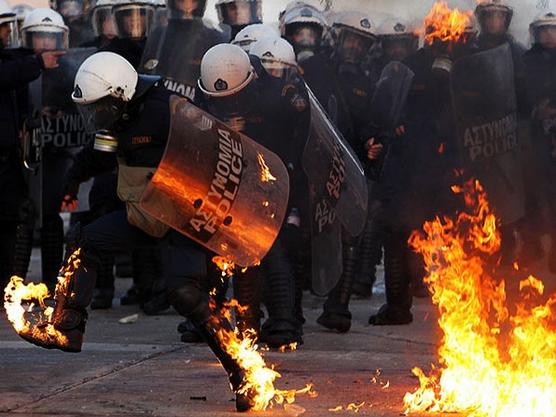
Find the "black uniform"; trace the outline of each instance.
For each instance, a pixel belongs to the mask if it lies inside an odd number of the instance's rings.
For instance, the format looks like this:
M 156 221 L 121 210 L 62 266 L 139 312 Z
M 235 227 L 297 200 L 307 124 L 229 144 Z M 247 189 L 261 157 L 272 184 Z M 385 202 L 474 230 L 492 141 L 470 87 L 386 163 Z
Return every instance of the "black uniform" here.
M 514 230 L 521 225 L 525 246 L 531 247 L 534 253 L 543 253 L 539 238 L 540 234 L 535 233 L 535 221 L 539 216 L 539 206 L 538 195 L 531 191 L 534 190 L 537 176 L 532 174 L 534 170 L 524 170 L 524 178 L 515 180 L 529 184 L 526 188 L 526 206 L 527 214 L 522 221 L 523 225 L 514 224 L 503 224 L 500 229 L 502 237 L 502 246 L 501 250 L 503 262 L 508 265 L 516 258 L 514 253 L 516 244 Z M 525 125 L 529 117 L 528 110 L 527 86 L 523 55 L 526 51 L 523 45 L 519 43 L 508 33 L 501 35 L 480 34 L 477 39 L 477 48 L 482 51 L 494 48 L 507 43 L 510 47 L 512 53 L 514 77 L 519 119 L 521 127 Z M 528 165 L 532 152 L 529 139 L 524 130 L 520 127 L 520 147 L 522 151 L 522 162 Z
M 289 210 L 300 207 L 302 198 L 300 191 L 304 179 L 301 169 L 301 156 L 308 133 L 310 118 L 307 94 L 300 79 L 295 77 L 286 82 L 268 75 L 256 58 L 252 58 L 253 64 L 257 70 L 258 78 L 250 83 L 244 90 L 230 97 L 212 99 L 198 94 L 197 100 L 201 106 L 236 130 L 240 131 L 278 155 L 289 169 L 292 182 L 292 191 L 290 195 Z M 272 346 L 279 346 L 296 341 L 301 342 L 301 324 L 295 314 L 295 280 L 293 268 L 293 246 L 291 242 L 296 240 L 297 233 L 296 226 L 286 222 L 270 251 L 262 261 L 260 270 L 265 274 L 265 302 L 269 312 L 269 318 L 262 327 L 261 340 Z M 257 303 L 257 279 L 239 276 L 235 288 L 239 303 Z M 256 305 L 249 309 L 255 315 L 246 319 L 251 322 L 251 328 L 256 328 L 260 316 Z
M 19 133 L 25 111 L 26 99 L 25 89 L 28 83 L 39 77 L 44 66 L 41 57 L 24 51 L 11 51 L 0 49 L 0 133 L 0 197 L 0 285 L 5 286 L 5 282 L 13 273 L 24 277 L 27 272 L 27 248 L 13 247 L 16 241 L 22 242 L 23 246 L 30 246 L 29 230 L 33 221 L 33 215 L 29 204 L 22 205 L 26 198 L 26 188 L 20 160 Z M 17 233 L 23 235 L 27 239 L 26 243 L 16 237 Z
M 535 44 L 531 49 L 524 54 L 523 59 L 525 69 L 528 113 L 532 115 L 531 126 L 531 135 L 533 155 L 532 164 L 527 166 L 527 170 L 534 170 L 536 166 L 539 174 L 536 178 L 539 182 L 530 187 L 537 197 L 541 207 L 547 204 L 549 209 L 550 217 L 548 221 L 552 241 L 556 242 L 556 225 L 554 221 L 554 214 L 556 210 L 556 190 L 553 179 L 556 172 L 556 124 L 554 119 L 540 119 L 538 112 L 539 105 L 556 107 L 556 79 L 555 75 L 556 67 L 556 50 L 546 48 L 539 44 Z M 549 265 L 552 270 L 556 270 L 556 264 L 554 254 L 554 248 L 549 258 Z M 539 227 L 534 229 L 541 236 L 542 218 L 538 212 Z M 552 247 L 556 247 L 553 242 Z
M 302 62 L 306 81 L 335 124 L 363 163 L 367 162 L 367 157 L 364 144 L 367 140 L 375 135 L 376 129 L 371 120 L 371 104 L 374 86 L 372 81 L 366 74 L 362 66 L 355 64 L 342 62 L 328 55 L 318 54 Z M 348 331 L 351 325 L 351 314 L 349 310 L 349 303 L 359 260 L 360 244 L 360 236 L 352 237 L 347 233 L 343 233 L 343 261 L 342 276 L 339 282 L 329 295 L 324 307 L 324 313 L 319 317 L 318 322 L 326 327 L 335 329 L 341 332 Z

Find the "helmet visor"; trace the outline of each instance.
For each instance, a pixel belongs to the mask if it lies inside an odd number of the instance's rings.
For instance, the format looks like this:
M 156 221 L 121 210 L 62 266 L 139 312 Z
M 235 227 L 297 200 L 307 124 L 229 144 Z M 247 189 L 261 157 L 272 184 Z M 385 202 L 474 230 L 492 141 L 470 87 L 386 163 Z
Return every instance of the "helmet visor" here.
M 309 48 L 313 48 L 317 47 L 320 42 L 320 39 L 322 35 L 322 29 L 316 25 L 307 24 L 299 23 L 295 23 L 297 24 L 288 25 L 287 29 L 288 37 L 294 47 Z
M 18 41 L 18 33 L 17 22 L 15 18 L 8 20 L 0 17 L 0 49 L 5 48 L 14 48 L 19 46 Z
M 152 6 L 142 5 L 133 5 L 123 8 L 114 8 L 113 13 L 118 35 L 120 38 L 139 39 L 147 37 L 150 31 L 154 15 L 154 9 Z
M 545 25 L 535 28 L 532 33 L 534 42 L 536 44 L 538 44 L 548 49 L 556 49 L 556 24 L 552 25 Z
M 218 16 L 220 22 L 233 26 L 242 26 L 262 22 L 262 6 L 260 1 L 240 0 L 217 5 Z
M 386 35 L 381 38 L 381 44 L 384 55 L 389 61 L 403 61 L 409 56 L 416 52 L 418 45 L 418 39 L 416 36 L 408 35 Z
M 114 20 L 112 14 L 112 9 L 110 5 L 105 7 L 99 7 L 94 9 L 92 15 L 92 25 L 96 36 L 104 36 L 108 38 L 113 38 L 117 36 L 117 32 Z
M 110 130 L 113 126 L 120 118 L 124 111 L 125 103 L 121 100 L 111 96 L 107 96 L 93 103 L 81 105 L 76 105 L 79 111 L 84 120 L 85 126 L 88 133 L 94 133 L 100 130 Z
M 45 51 L 58 50 L 63 50 L 68 48 L 68 36 L 66 31 L 55 32 L 37 31 L 32 31 L 24 29 L 22 31 L 22 46 L 26 48 L 32 49 L 37 53 Z
M 354 64 L 360 64 L 365 58 L 374 43 L 374 39 L 370 36 L 366 36 L 356 31 L 349 30 L 344 28 L 340 30 L 340 34 L 337 46 L 337 54 L 342 61 Z

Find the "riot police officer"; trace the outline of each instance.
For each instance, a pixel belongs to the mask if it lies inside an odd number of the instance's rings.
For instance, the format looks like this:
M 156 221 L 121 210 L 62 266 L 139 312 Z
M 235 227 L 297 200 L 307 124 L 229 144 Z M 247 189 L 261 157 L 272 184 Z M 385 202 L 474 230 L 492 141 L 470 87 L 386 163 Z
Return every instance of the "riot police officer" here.
M 122 56 L 132 64 L 135 69 L 139 67 L 148 37 L 152 29 L 154 21 L 155 9 L 154 5 L 151 1 L 143 0 L 117 0 L 112 7 L 112 13 L 116 29 L 117 36 L 101 50 L 116 53 Z
M 64 139 L 59 141 L 55 133 L 44 136 L 43 121 L 53 119 L 66 112 L 70 103 L 61 94 L 65 86 L 62 79 L 54 79 L 48 83 L 44 81 L 46 72 L 43 77 L 30 85 L 30 103 L 31 109 L 27 115 L 26 122 L 28 129 L 34 129 L 40 137 L 39 147 L 42 160 L 38 169 L 29 175 L 28 181 L 40 230 L 42 279 L 49 286 L 55 286 L 58 271 L 63 259 L 63 223 L 59 213 L 59 206 L 53 200 L 60 198 L 61 190 L 59 181 L 71 157 L 66 148 L 69 146 L 66 134 L 62 135 Z M 64 23 L 61 15 L 51 9 L 37 8 L 27 15 L 22 27 L 22 45 L 39 53 L 43 51 L 66 50 L 68 45 L 68 28 Z M 29 242 L 31 238 L 20 236 L 22 242 Z M 76 132 L 76 137 L 85 138 Z M 32 218 L 31 225 L 36 221 Z M 29 229 L 27 234 L 33 233 Z M 28 250 L 30 255 L 30 244 Z
M 286 85 L 282 79 L 270 75 L 264 69 L 256 71 L 257 67 L 252 65 L 247 54 L 238 46 L 226 44 L 212 47 L 203 58 L 199 88 L 202 94 L 198 98 L 200 105 L 235 130 L 242 132 L 277 154 L 293 172 L 299 170 L 301 154 L 307 134 L 309 117 L 307 101 L 303 96 L 304 92 L 295 84 Z M 260 340 L 272 347 L 287 345 L 293 342 L 301 342 L 301 324 L 297 319 L 294 312 L 295 298 L 295 283 L 291 259 L 288 255 L 285 243 L 288 225 L 286 224 L 266 257 L 261 260 L 261 269 L 264 273 L 267 287 L 271 296 L 265 298 L 270 317 L 263 327 Z M 257 280 L 242 279 L 243 284 L 251 287 L 242 289 L 241 293 L 254 298 Z M 259 314 L 255 306 L 249 320 L 256 329 Z M 296 91 L 300 96 L 294 101 L 298 105 L 293 105 L 288 95 L 281 94 Z M 290 211 L 297 204 L 292 200 L 290 204 Z M 299 100 L 305 100 L 304 106 Z
M 117 32 L 112 12 L 112 6 L 116 3 L 112 0 L 98 0 L 95 4 L 91 12 L 91 22 L 95 36 L 94 40 L 83 44 L 82 47 L 89 47 L 93 46 L 98 48 L 102 48 L 106 46 L 117 37 Z
M 523 150 L 522 156 L 524 165 L 530 156 L 530 142 L 524 127 L 528 117 L 527 106 L 526 79 L 522 57 L 526 49 L 510 35 L 509 31 L 513 16 L 513 9 L 501 0 L 485 0 L 478 3 L 475 13 L 480 29 L 477 39 L 477 45 L 480 50 L 489 50 L 505 44 L 509 45 L 512 54 L 515 91 L 522 129 L 520 129 L 520 145 Z M 538 234 L 529 232 L 530 228 L 535 229 L 534 220 L 538 215 L 538 202 L 536 196 L 530 193 L 531 187 L 526 187 L 528 194 L 526 198 L 526 205 L 529 212 L 525 219 L 520 219 L 521 225 L 516 222 L 509 224 L 503 219 L 503 225 L 501 226 L 503 262 L 507 265 L 511 264 L 515 258 L 516 243 L 515 238 L 515 231 L 520 228 L 527 246 L 533 248 L 532 252 L 538 254 L 542 253 L 542 249 Z M 516 180 L 533 184 L 537 181 L 530 177 L 528 170 L 524 170 L 524 177 Z
M 107 51 L 91 55 L 81 66 L 75 80 L 75 87 L 72 97 L 92 129 L 102 130 L 95 140 L 97 149 L 117 149 L 118 161 L 115 152 L 89 151 L 80 155 L 79 170 L 74 172 L 78 179 L 84 179 L 105 170 L 119 166 L 118 194 L 126 201 L 126 209 L 105 215 L 82 229 L 78 240 L 81 250 L 79 256 L 80 264 L 65 285 L 57 286 L 56 305 L 49 322 L 63 337 L 52 338 L 47 333 L 47 327 L 39 325 L 20 335 L 30 342 L 45 348 L 76 352 L 81 350 L 87 315 L 86 308 L 91 299 L 99 263 L 99 253 L 156 245 L 160 247 L 164 255 L 163 262 L 166 280 L 174 307 L 182 314 L 191 318 L 202 332 L 207 342 L 228 373 L 232 387 L 237 392 L 243 381 L 243 374 L 236 361 L 227 354 L 217 338 L 216 331 L 209 323 L 212 314 L 206 296 L 198 289 L 206 273 L 204 254 L 193 242 L 152 218 L 139 207 L 138 200 L 160 161 L 168 138 L 170 119 L 169 92 L 158 84 L 160 78 L 138 75 L 132 65 L 119 55 Z M 236 394 L 236 408 L 244 412 L 252 406 L 247 395 Z M 71 210 L 76 204 L 74 196 L 66 195 L 62 206 Z
M 540 213 L 537 214 L 540 227 L 547 220 L 549 225 L 549 231 L 552 240 L 549 258 L 549 266 L 551 271 L 556 271 L 556 264 L 554 255 L 556 247 L 556 229 L 554 225 L 553 216 L 555 208 L 555 192 L 552 180 L 554 172 L 555 145 L 556 95 L 556 84 L 553 73 L 556 69 L 556 14 L 550 11 L 541 13 L 530 25 L 530 31 L 533 45 L 523 56 L 527 83 L 528 105 L 528 111 L 532 115 L 531 126 L 531 134 L 534 160 L 529 169 L 540 167 L 539 173 L 537 177 L 538 183 L 531 186 L 539 198 L 540 208 L 548 206 L 549 218 L 547 219 Z M 538 227 L 533 229 L 538 235 L 542 235 L 542 228 Z M 532 252 L 536 248 L 524 247 L 527 252 Z M 535 253 L 524 253 L 530 260 Z M 537 253 L 543 252 L 537 249 Z
M 367 75 L 363 66 L 365 58 L 377 41 L 375 25 L 367 15 L 357 12 L 343 12 L 337 14 L 331 28 L 335 41 L 333 52 L 329 55 L 319 54 L 308 59 L 302 63 L 305 73 L 305 79 L 351 146 L 362 161 L 367 160 L 368 148 L 373 150 L 373 156 L 380 151 L 382 145 L 374 142 L 375 128 L 370 117 L 370 110 L 373 91 L 373 82 Z M 328 328 L 347 333 L 351 325 L 351 314 L 348 309 L 359 256 L 359 236 L 353 237 L 344 232 L 343 239 L 343 272 L 340 281 L 329 295 L 324 307 L 324 313 L 317 319 L 318 323 Z
M 353 289 L 353 293 L 365 298 L 371 297 L 375 279 L 376 267 L 382 259 L 382 227 L 383 207 L 378 197 L 380 185 L 375 183 L 370 189 L 368 216 L 368 222 L 361 239 L 361 251 L 357 274 Z M 380 43 L 380 50 L 375 58 L 370 60 L 369 77 L 374 81 L 378 80 L 381 73 L 388 63 L 395 61 L 402 62 L 417 51 L 419 38 L 411 29 L 408 23 L 402 19 L 386 18 L 379 26 L 377 31 Z M 375 177 L 372 181 L 377 182 Z
M 18 46 L 16 14 L 11 10 L 5 1 L 0 0 L 0 128 L 2 135 L 0 142 L 0 218 L 1 227 L 0 262 L 0 285 L 4 286 L 11 275 L 26 276 L 32 243 L 32 235 L 34 216 L 29 204 L 26 200 L 26 187 L 21 165 L 19 139 L 26 104 L 25 89 L 28 83 L 38 78 L 44 69 L 56 68 L 58 64 L 58 57 L 65 53 L 61 51 L 48 51 L 26 52 L 9 49 Z
M 163 77 L 166 88 L 182 96 L 192 99 L 195 94 L 196 83 L 199 76 L 201 58 L 209 48 L 219 43 L 228 42 L 230 38 L 229 34 L 210 26 L 210 22 L 203 20 L 206 7 L 206 0 L 169 0 L 168 5 L 168 24 L 157 28 L 149 38 L 141 63 L 141 70 L 146 73 L 159 75 Z
M 285 10 L 281 13 L 280 20 L 280 27 L 281 35 L 293 45 L 298 62 L 302 62 L 306 59 L 320 52 L 321 45 L 324 37 L 327 26 L 327 22 L 323 13 L 315 7 L 300 1 L 295 1 L 288 4 Z
M 244 28 L 249 25 L 262 23 L 262 0 L 218 0 L 215 6 L 218 14 L 219 23 L 231 26 L 231 37 L 233 38 Z

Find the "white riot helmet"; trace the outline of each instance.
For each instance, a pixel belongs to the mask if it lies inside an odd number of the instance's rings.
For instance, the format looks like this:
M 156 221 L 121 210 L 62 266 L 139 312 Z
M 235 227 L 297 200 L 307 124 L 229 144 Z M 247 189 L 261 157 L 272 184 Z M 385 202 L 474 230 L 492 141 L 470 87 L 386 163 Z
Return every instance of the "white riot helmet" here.
M 273 38 L 264 38 L 254 43 L 251 48 L 251 55 L 257 56 L 260 60 L 263 66 L 269 74 L 275 77 L 280 78 L 287 76 L 288 70 L 296 70 L 297 68 L 296 56 L 293 48 L 289 42 L 284 39 L 279 37 Z
M 413 30 L 408 23 L 401 19 L 391 18 L 386 18 L 379 26 L 377 32 L 381 43 L 383 54 L 390 60 L 401 61 L 418 50 L 419 37 Z
M 139 78 L 138 74 L 131 64 L 120 55 L 110 52 L 98 52 L 87 58 L 79 68 L 74 81 L 74 90 L 71 97 L 76 104 L 86 123 L 88 131 L 93 132 L 99 130 L 110 129 L 123 113 L 127 102 L 131 101 L 135 94 Z
M 141 39 L 147 37 L 150 32 L 154 20 L 155 8 L 152 2 L 145 0 L 117 0 L 112 7 L 112 13 L 114 17 L 118 38 Z
M 544 30 L 550 28 L 556 28 L 556 13 L 549 11 L 549 12 L 545 11 L 538 15 L 535 19 L 530 25 L 530 32 L 532 40 L 536 44 L 542 44 L 544 39 L 541 39 L 541 35 Z
M 270 26 L 263 24 L 253 24 L 244 28 L 236 35 L 234 39 L 231 43 L 242 48 L 245 52 L 249 53 L 251 45 L 258 40 L 267 37 L 273 37 L 280 36 L 277 30 Z
M 16 14 L 8 5 L 5 0 L 0 0 L 0 49 L 5 48 L 18 46 L 18 34 Z
M 188 19 L 203 18 L 206 8 L 206 0 L 167 0 L 168 13 L 168 17 L 174 19 Z
M 295 1 L 288 4 L 285 10 L 281 13 L 280 20 L 280 29 L 282 36 L 288 40 L 293 46 L 297 56 L 298 61 L 302 61 L 317 53 L 320 46 L 327 27 L 327 21 L 324 13 L 313 6 L 300 1 Z
M 219 22 L 233 27 L 236 26 L 244 26 L 262 22 L 262 0 L 218 0 L 215 6 L 218 14 Z
M 206 95 L 212 97 L 227 97 L 238 93 L 248 86 L 255 77 L 255 73 L 248 56 L 243 49 L 238 46 L 230 44 L 219 44 L 208 50 L 203 57 L 200 70 L 201 75 L 198 85 L 201 91 Z
M 513 14 L 513 9 L 508 5 L 502 2 L 502 0 L 482 0 L 478 2 L 475 11 L 475 15 L 477 19 L 482 31 L 488 32 L 488 28 L 486 26 L 486 18 L 491 15 L 495 13 L 501 13 L 505 18 L 505 29 L 508 29 L 512 20 Z
M 104 36 L 111 39 L 117 37 L 117 31 L 112 12 L 112 8 L 115 3 L 115 0 L 98 0 L 92 10 L 91 21 L 95 36 Z
M 27 48 L 34 49 L 35 51 L 65 49 L 68 49 L 68 28 L 64 23 L 62 16 L 54 10 L 47 8 L 37 8 L 30 12 L 25 19 L 21 28 L 22 41 L 22 45 Z
M 334 15 L 334 21 L 332 25 L 332 29 L 334 38 L 336 56 L 343 61 L 358 64 L 362 61 L 373 46 L 377 40 L 376 31 L 377 29 L 369 16 L 363 13 L 355 11 L 339 12 Z

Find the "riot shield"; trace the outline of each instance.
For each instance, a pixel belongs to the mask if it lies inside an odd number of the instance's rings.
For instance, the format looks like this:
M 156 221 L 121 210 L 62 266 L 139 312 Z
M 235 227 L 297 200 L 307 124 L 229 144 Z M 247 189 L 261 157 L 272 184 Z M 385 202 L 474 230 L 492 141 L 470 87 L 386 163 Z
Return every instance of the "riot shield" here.
M 514 79 L 513 62 L 510 48 L 507 44 L 497 48 L 464 57 L 454 63 L 451 78 L 452 95 L 461 164 L 468 176 L 479 179 L 487 192 L 492 205 L 504 224 L 511 224 L 524 216 L 524 192 L 518 133 L 518 121 Z
M 172 18 L 168 20 L 168 25 L 157 27 L 147 40 L 140 67 L 142 73 L 161 76 L 164 80 L 164 84 L 167 89 L 179 95 L 193 99 L 198 79 L 200 75 L 200 62 L 206 51 L 216 44 L 229 42 L 229 33 L 212 27 L 209 22 L 199 19 L 193 19 L 189 20 Z
M 386 65 L 382 72 L 373 94 L 371 109 L 371 116 L 374 123 L 386 130 L 390 131 L 399 126 L 414 76 L 415 75 L 411 69 L 402 63 L 394 61 Z
M 387 64 L 382 72 L 373 94 L 371 105 L 371 119 L 375 125 L 380 127 L 384 133 L 382 142 L 384 149 L 376 162 L 369 166 L 369 172 L 374 180 L 380 179 L 385 161 L 389 158 L 391 146 L 390 141 L 394 134 L 394 130 L 402 123 L 403 114 L 405 110 L 410 89 L 415 75 L 411 69 L 402 63 L 394 61 Z
M 289 179 L 287 170 L 279 157 L 244 135 L 235 131 L 183 98 L 174 95 L 171 100 L 171 125 L 168 143 L 160 165 L 141 198 L 141 206 L 147 213 L 213 251 L 244 267 L 254 265 L 264 257 L 272 245 L 281 228 L 287 208 L 289 193 Z
M 324 295 L 332 289 L 341 276 L 341 239 L 342 229 L 353 236 L 359 235 L 365 226 L 368 197 L 368 189 L 363 169 L 356 155 L 327 117 L 311 90 L 307 86 L 311 107 L 311 123 L 309 136 L 304 150 L 302 164 L 309 181 L 312 244 L 313 274 L 313 290 L 318 294 Z
M 77 48 L 68 50 L 66 54 L 59 58 L 59 68 L 43 71 L 41 77 L 29 84 L 30 112 L 25 122 L 24 163 L 27 168 L 27 181 L 31 198 L 35 206 L 36 221 L 39 228 L 42 224 L 42 214 L 56 212 L 60 205 L 66 172 L 73 162 L 73 155 L 92 139 L 92 135 L 86 132 L 84 122 L 71 98 L 75 76 L 79 67 L 84 60 L 97 50 L 93 48 Z M 79 212 L 88 209 L 80 203 Z

